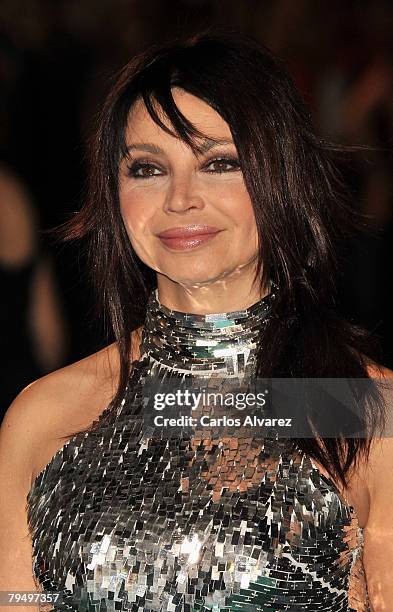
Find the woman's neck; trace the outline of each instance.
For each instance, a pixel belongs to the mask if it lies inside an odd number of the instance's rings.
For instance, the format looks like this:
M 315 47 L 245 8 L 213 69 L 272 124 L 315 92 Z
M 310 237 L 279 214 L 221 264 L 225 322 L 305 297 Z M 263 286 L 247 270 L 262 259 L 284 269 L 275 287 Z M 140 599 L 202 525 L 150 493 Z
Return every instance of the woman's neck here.
M 236 283 L 232 283 L 227 280 L 209 285 L 193 286 L 170 282 L 164 282 L 158 277 L 157 289 L 158 293 L 157 297 L 162 305 L 165 305 L 167 309 L 181 312 L 197 314 L 201 315 L 225 312 L 233 312 L 247 309 L 270 293 L 271 287 L 270 281 L 263 287 L 252 285 L 250 287 L 250 282 Z

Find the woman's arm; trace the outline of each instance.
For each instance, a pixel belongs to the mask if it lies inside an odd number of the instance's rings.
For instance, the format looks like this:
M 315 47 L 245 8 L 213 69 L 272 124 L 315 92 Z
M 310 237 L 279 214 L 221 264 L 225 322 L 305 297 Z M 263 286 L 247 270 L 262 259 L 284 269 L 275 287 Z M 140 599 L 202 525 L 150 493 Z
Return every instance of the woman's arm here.
M 0 431 L 0 587 L 0 591 L 24 591 L 39 592 L 40 589 L 33 576 L 32 559 L 32 543 L 27 521 L 26 497 L 30 489 L 32 472 L 34 440 L 39 420 L 38 416 L 40 411 L 39 392 L 26 388 L 16 399 L 6 413 Z M 17 606 L 18 612 L 33 612 L 44 608 L 37 606 Z M 15 606 L 1 606 L 2 612 L 15 612 Z
M 364 531 L 364 555 L 363 559 L 372 612 L 385 612 L 393 610 L 393 440 L 391 436 L 393 431 L 393 412 L 392 408 L 393 390 L 393 371 L 383 367 L 379 369 L 371 368 L 370 376 L 385 381 L 387 385 L 385 394 L 386 400 L 386 438 L 376 438 L 371 444 L 369 459 L 366 470 L 366 479 L 369 492 L 370 506 L 368 518 Z
M 372 612 L 392 611 L 393 602 L 393 438 L 385 438 L 374 442 L 374 448 L 370 454 L 368 483 L 370 495 L 370 507 L 369 516 L 364 531 L 364 565 Z

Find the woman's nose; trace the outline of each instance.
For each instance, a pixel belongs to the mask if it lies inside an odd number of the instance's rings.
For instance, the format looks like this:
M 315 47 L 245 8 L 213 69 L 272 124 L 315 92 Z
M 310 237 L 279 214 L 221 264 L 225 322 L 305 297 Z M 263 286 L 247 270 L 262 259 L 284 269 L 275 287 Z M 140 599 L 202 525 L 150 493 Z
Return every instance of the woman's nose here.
M 183 212 L 191 208 L 204 208 L 204 199 L 195 181 L 191 179 L 189 180 L 174 181 L 171 186 L 166 195 L 164 208 L 166 212 Z

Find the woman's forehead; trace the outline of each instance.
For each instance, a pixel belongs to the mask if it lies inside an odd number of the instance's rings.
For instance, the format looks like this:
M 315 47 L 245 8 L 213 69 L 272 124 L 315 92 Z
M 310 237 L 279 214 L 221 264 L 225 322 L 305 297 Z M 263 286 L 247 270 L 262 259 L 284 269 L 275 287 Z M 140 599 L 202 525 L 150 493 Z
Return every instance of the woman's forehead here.
M 179 112 L 190 122 L 207 137 L 231 140 L 232 138 L 230 128 L 223 118 L 210 106 L 203 100 L 179 88 L 172 89 L 174 102 Z M 130 110 L 126 130 L 126 136 L 136 138 L 148 135 L 160 138 L 161 137 L 174 138 L 159 126 L 150 114 L 143 100 L 144 99 L 138 98 Z M 174 129 L 164 111 L 157 101 L 153 101 L 154 109 L 160 119 L 173 133 Z

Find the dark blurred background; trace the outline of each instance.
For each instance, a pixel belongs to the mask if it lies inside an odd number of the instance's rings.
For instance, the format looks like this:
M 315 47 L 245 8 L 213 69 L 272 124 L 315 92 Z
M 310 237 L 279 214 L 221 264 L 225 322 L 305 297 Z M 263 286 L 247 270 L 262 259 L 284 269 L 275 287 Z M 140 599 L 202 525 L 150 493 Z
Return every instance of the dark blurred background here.
M 230 25 L 254 36 L 282 57 L 313 113 L 316 124 L 326 137 L 344 143 L 371 145 L 379 150 L 356 155 L 344 172 L 358 208 L 370 215 L 377 234 L 371 238 L 355 237 L 343 252 L 340 306 L 348 318 L 369 328 L 381 339 L 383 364 L 393 368 L 391 304 L 393 219 L 392 150 L 393 120 L 393 2 L 389 0 L 329 0 L 104 0 L 3 0 L 0 8 L 0 270 L 3 296 L 0 311 L 2 342 L 2 411 L 6 408 L 18 391 L 35 378 L 100 349 L 107 341 L 92 314 L 93 298 L 89 289 L 82 245 L 53 245 L 40 231 L 57 225 L 80 207 L 85 175 L 85 144 L 97 113 L 118 69 L 147 46 L 184 33 L 191 34 L 213 25 Z

